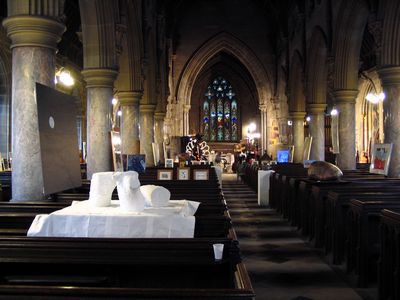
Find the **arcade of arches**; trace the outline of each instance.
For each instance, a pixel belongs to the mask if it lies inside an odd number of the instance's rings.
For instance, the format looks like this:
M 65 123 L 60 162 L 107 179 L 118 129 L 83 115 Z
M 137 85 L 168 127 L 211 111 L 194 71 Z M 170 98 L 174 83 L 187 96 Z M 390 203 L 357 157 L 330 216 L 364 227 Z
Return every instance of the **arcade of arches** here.
M 15 175 L 28 170 L 29 180 L 36 181 L 41 159 L 30 154 L 38 146 L 35 119 L 35 99 L 31 92 L 34 81 L 54 87 L 53 76 L 61 68 L 67 69 L 76 81 L 74 87 L 54 86 L 76 98 L 79 147 L 81 153 L 87 144 L 87 166 L 89 179 L 93 172 L 111 170 L 109 131 L 114 125 L 121 131 L 123 153 L 146 153 L 147 165 L 153 165 L 152 144 L 166 142 L 170 156 L 179 152 L 178 137 L 201 132 L 216 148 L 225 143 L 225 151 L 233 151 L 234 143 L 246 139 L 249 123 L 255 123 L 260 136 L 258 143 L 259 154 L 267 153 L 276 158 L 276 151 L 294 145 L 294 162 L 301 162 L 304 140 L 309 135 L 313 137 L 310 159 L 321 160 L 332 156 L 330 150 L 337 152 L 336 162 L 341 169 L 355 169 L 357 160 L 369 162 L 372 144 L 379 142 L 393 143 L 393 152 L 388 175 L 398 176 L 400 171 L 399 96 L 400 72 L 398 22 L 396 16 L 400 9 L 399 1 L 387 0 L 316 1 L 312 0 L 284 1 L 267 0 L 257 1 L 159 1 L 123 0 L 117 1 L 95 0 L 64 0 L 30 1 L 2 1 L 1 8 L 2 19 L 0 59 L 0 149 L 3 159 L 12 156 Z M 217 107 L 218 99 L 212 100 L 205 112 L 206 94 L 218 78 L 226 80 L 235 97 Z M 14 182 L 13 196 L 22 199 L 36 196 L 24 191 L 37 183 L 24 187 L 24 182 Z M 386 94 L 384 102 L 372 103 L 366 100 L 370 92 Z M 337 108 L 338 116 L 329 116 L 332 108 Z M 111 98 L 117 98 L 117 104 L 111 105 Z
M 153 156 L 154 147 L 159 147 L 160 160 L 178 157 L 182 148 L 181 141 L 190 136 L 202 135 L 212 150 L 232 154 L 245 143 L 248 148 L 251 132 L 255 153 L 260 156 L 267 154 L 275 161 L 279 150 L 293 149 L 293 162 L 303 163 L 307 137 L 312 137 L 309 160 L 331 161 L 350 174 L 360 163 L 370 163 L 373 145 L 379 143 L 390 143 L 393 147 L 387 176 L 400 178 L 400 0 L 66 0 L 1 0 L 0 5 L 0 147 L 1 159 L 12 163 L 11 202 L 43 200 L 44 189 L 36 96 L 36 82 L 73 96 L 76 110 L 77 147 L 87 168 L 87 180 L 96 172 L 113 170 L 110 131 L 120 132 L 122 154 L 146 154 L 146 166 L 158 165 Z M 234 180 L 227 185 L 232 189 L 223 196 L 232 198 L 233 215 L 240 215 L 239 227 L 255 209 L 259 218 L 243 231 L 249 236 L 268 236 L 273 241 L 257 246 L 251 240 L 249 248 L 278 253 L 280 236 L 297 234 L 292 228 L 285 232 L 281 227 L 271 234 L 269 226 L 277 223 L 272 209 L 258 206 L 255 201 L 256 195 L 241 182 Z M 295 270 L 286 253 L 274 261 L 273 272 L 280 267 L 284 276 Z M 53 79 L 66 70 L 75 81 L 69 86 Z M 240 193 L 253 196 L 254 204 L 244 203 Z M 297 238 L 295 242 L 288 242 L 291 251 L 304 242 Z M 321 299 L 354 299 L 333 295 Z M 256 271 L 263 267 L 249 257 Z M 292 285 L 310 277 L 311 272 Z M 302 256 L 301 250 L 292 257 Z M 303 266 L 311 261 L 308 256 Z M 267 289 L 259 279 L 261 288 Z

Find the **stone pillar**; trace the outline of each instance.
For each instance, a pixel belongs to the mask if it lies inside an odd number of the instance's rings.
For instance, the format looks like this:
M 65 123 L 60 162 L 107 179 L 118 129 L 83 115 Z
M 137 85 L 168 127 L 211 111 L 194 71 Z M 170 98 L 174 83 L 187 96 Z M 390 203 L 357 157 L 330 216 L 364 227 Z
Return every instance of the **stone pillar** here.
M 306 114 L 305 112 L 290 112 L 293 124 L 292 122 L 293 132 L 294 157 L 293 162 L 298 163 L 302 163 L 303 159 L 304 139 L 304 118 Z
M 35 82 L 54 88 L 55 64 L 55 53 L 62 34 L 65 30 L 65 26 L 53 19 L 34 16 L 22 15 L 9 17 L 3 21 L 3 25 L 7 31 L 7 35 L 11 39 L 12 61 L 12 155 L 13 162 L 12 169 L 12 201 L 31 201 L 44 200 L 43 188 L 44 188 L 38 124 L 38 119 Z
M 191 106 L 189 105 L 184 105 L 183 113 L 184 111 L 183 118 L 184 123 L 183 126 L 183 135 L 189 135 L 189 113 Z
M 325 112 L 326 104 L 321 104 L 309 104 L 308 109 L 311 119 L 309 125 L 310 133 L 312 137 L 312 141 L 310 157 L 311 160 L 316 160 L 323 161 L 325 158 Z
M 140 154 L 139 124 L 139 104 L 142 97 L 142 92 L 125 91 L 127 92 L 118 92 L 118 99 L 120 103 L 122 112 L 121 121 L 121 131 L 122 153 L 125 154 Z
M 270 152 L 268 151 L 269 137 L 268 127 L 267 118 L 267 106 L 265 105 L 261 105 L 259 106 L 261 118 L 261 151 L 261 155 L 264 154 L 264 150 L 265 151 L 269 154 Z
M 155 112 L 155 133 L 154 138 L 155 136 L 155 142 L 158 143 L 160 156 L 160 161 L 164 161 L 163 145 L 164 139 L 164 121 L 166 114 L 165 112 Z
M 152 147 L 152 143 L 154 140 L 154 118 L 155 104 L 140 104 L 140 145 L 141 153 L 146 155 L 146 166 L 154 166 L 154 163 Z
M 111 140 L 110 134 L 111 126 L 111 103 L 113 96 L 113 84 L 118 72 L 111 69 L 86 69 L 81 72 L 86 82 L 87 94 L 87 178 L 91 179 L 92 175 L 97 172 L 112 171 Z
M 339 153 L 337 156 L 337 164 L 339 168 L 343 169 L 347 169 L 351 170 L 356 168 L 355 129 L 355 100 L 358 94 L 358 90 L 338 90 L 334 91 L 335 104 L 338 110 L 339 132 Z
M 390 162 L 388 176 L 393 177 L 400 177 L 400 117 L 399 119 L 400 111 L 400 66 L 388 67 L 378 70 L 380 76 L 382 81 L 382 86 L 387 98 L 383 101 L 384 109 L 384 143 L 393 143 L 393 145 Z

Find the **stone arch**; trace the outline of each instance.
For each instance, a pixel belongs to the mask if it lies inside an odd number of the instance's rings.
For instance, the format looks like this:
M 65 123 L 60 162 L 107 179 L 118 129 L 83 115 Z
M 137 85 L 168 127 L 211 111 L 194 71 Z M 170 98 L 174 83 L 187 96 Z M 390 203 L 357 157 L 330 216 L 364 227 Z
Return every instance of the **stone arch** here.
M 303 60 L 300 53 L 296 50 L 293 55 L 291 61 L 290 73 L 289 78 L 289 111 L 298 111 L 305 112 L 305 106 L 304 83 L 304 75 Z
M 377 71 L 375 68 L 368 71 L 365 75 L 359 82 L 359 92 L 357 97 L 355 106 L 356 114 L 356 148 L 361 158 L 362 152 L 366 152 L 370 158 L 370 148 L 373 143 L 382 142 L 384 134 L 383 129 L 383 102 L 373 104 L 366 100 L 367 93 L 378 93 L 382 91 L 381 81 Z
M 107 69 L 116 69 L 117 65 L 116 59 L 115 40 L 115 22 L 114 18 L 115 12 L 114 1 L 79 1 L 81 17 L 83 44 L 84 62 L 84 69 L 96 68 Z
M 369 13 L 369 9 L 366 1 L 354 0 L 349 1 L 342 1 L 338 14 L 340 17 L 337 24 L 333 39 L 333 48 L 335 60 L 334 79 L 334 90 L 357 90 L 358 82 L 359 58 L 364 29 L 367 23 Z
M 382 6 L 380 9 L 384 19 L 382 29 L 382 49 L 380 65 L 381 68 L 389 68 L 393 66 L 400 67 L 400 54 L 399 56 L 400 48 L 400 38 L 398 33 L 398 29 L 400 25 L 400 20 L 398 16 L 400 12 L 400 1 L 381 1 Z
M 251 75 L 256 85 L 259 99 L 259 105 L 268 104 L 271 97 L 272 85 L 272 76 L 265 69 L 257 57 L 249 47 L 240 40 L 228 33 L 222 32 L 211 38 L 200 47 L 189 60 L 185 67 L 177 88 L 177 100 L 182 103 L 190 106 L 190 102 L 192 90 L 197 77 L 205 65 L 212 57 L 221 52 L 226 52 L 239 60 L 247 69 Z
M 260 112 L 254 110 L 254 107 L 258 107 L 258 97 L 255 84 L 246 68 L 241 63 L 231 56 L 225 53 L 220 53 L 220 55 L 215 56 L 207 62 L 198 76 L 192 90 L 191 108 L 189 114 L 189 126 L 190 124 L 189 132 L 191 133 L 193 128 L 201 131 L 202 124 L 200 120 L 201 116 L 200 114 L 202 105 L 207 88 L 214 79 L 218 76 L 220 76 L 227 80 L 232 86 L 239 109 L 239 137 L 244 138 L 246 137 L 244 130 L 248 129 L 244 125 L 254 121 L 257 125 L 257 129 L 260 129 Z
M 128 11 L 128 19 L 127 30 L 130 34 L 127 35 L 127 40 L 129 60 L 129 66 L 130 74 L 129 78 L 130 82 L 130 90 L 136 91 L 140 91 L 143 89 L 142 82 L 142 66 L 141 66 L 143 54 L 142 29 L 140 13 L 142 10 L 140 1 L 127 1 Z
M 326 63 L 327 55 L 327 40 L 325 35 L 323 31 L 320 27 L 315 27 L 311 39 L 308 53 L 307 66 L 307 102 L 314 104 L 321 103 L 326 103 L 327 83 L 327 67 Z

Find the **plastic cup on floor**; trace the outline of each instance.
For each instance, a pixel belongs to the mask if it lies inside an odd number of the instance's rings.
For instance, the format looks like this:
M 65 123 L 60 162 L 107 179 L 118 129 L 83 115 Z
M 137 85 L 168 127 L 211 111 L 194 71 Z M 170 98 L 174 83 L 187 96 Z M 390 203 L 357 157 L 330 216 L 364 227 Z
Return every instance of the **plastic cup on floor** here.
M 223 255 L 224 244 L 219 244 L 219 243 L 217 244 L 213 244 L 213 247 L 215 260 L 220 260 L 222 259 Z

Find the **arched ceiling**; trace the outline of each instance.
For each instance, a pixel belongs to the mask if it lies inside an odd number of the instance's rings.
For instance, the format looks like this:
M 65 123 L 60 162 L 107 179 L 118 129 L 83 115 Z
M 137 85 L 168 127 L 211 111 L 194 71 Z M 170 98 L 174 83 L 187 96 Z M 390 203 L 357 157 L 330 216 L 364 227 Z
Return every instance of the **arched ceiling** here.
M 251 2 L 258 7 L 258 11 L 262 13 L 269 24 L 264 30 L 268 31 L 270 43 L 276 48 L 277 37 L 281 34 L 287 37 L 287 23 L 289 11 L 291 6 L 297 4 L 301 7 L 304 7 L 304 0 L 288 1 L 290 0 L 242 0 L 243 5 L 247 5 Z M 184 16 L 186 12 L 194 7 L 201 5 L 207 5 L 214 10 L 225 11 L 227 2 L 224 0 L 193 0 L 189 1 L 179 0 L 161 0 L 166 12 L 167 26 L 167 33 L 173 40 L 175 50 L 180 42 L 179 29 L 181 22 L 182 16 Z
M 79 8 L 79 0 L 66 0 L 64 6 L 64 22 L 66 26 L 66 30 L 62 37 L 62 39 L 58 45 L 59 49 L 59 54 L 66 57 L 71 61 L 78 66 L 82 68 L 83 66 L 83 50 L 82 45 L 77 34 L 80 30 L 81 24 L 81 20 Z

